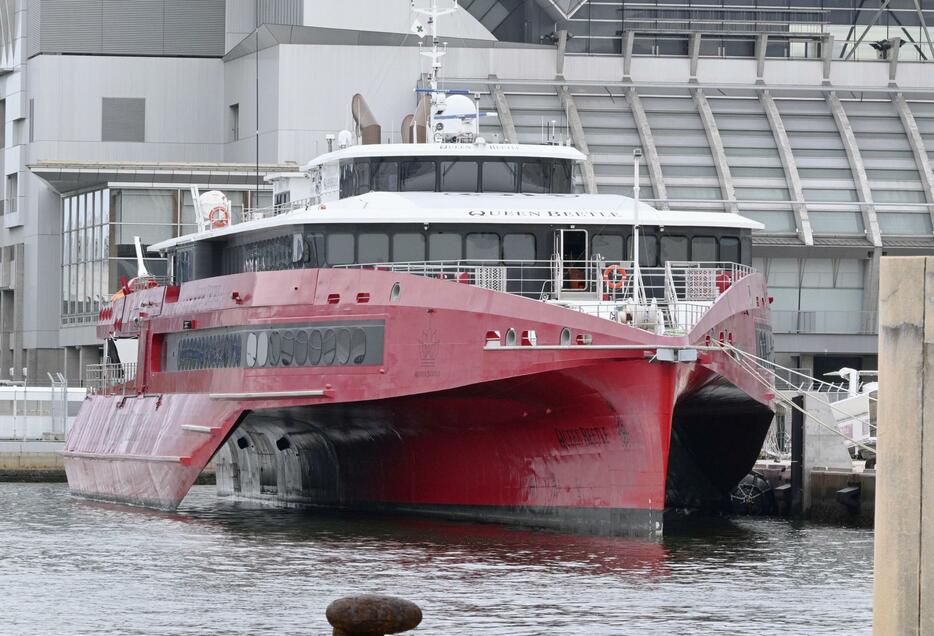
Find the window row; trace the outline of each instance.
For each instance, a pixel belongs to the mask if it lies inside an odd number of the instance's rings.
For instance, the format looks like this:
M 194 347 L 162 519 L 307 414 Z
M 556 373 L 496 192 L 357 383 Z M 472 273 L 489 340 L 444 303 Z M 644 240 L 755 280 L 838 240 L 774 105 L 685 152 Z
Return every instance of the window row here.
M 740 239 L 736 237 L 695 236 L 690 238 L 686 236 L 672 235 L 666 233 L 660 237 L 650 234 L 640 235 L 639 249 L 641 266 L 652 267 L 671 261 L 724 262 L 741 263 L 741 254 Z M 633 249 L 633 240 L 631 235 L 626 236 L 626 247 L 624 252 L 624 237 L 620 235 L 600 234 L 592 238 L 591 245 L 593 255 L 599 254 L 605 261 L 617 261 L 630 260 Z
M 333 265 L 364 263 L 443 261 L 527 261 L 536 260 L 536 241 L 534 234 L 522 233 L 513 233 L 502 235 L 490 232 L 460 233 L 437 232 L 426 235 L 417 232 L 388 234 L 384 233 L 354 233 L 329 233 L 326 238 L 326 264 Z
M 572 164 L 569 160 L 515 159 L 452 160 L 434 159 L 399 159 L 366 158 L 340 161 L 340 197 L 344 198 L 374 191 L 411 191 L 527 193 L 569 193 L 573 192 Z

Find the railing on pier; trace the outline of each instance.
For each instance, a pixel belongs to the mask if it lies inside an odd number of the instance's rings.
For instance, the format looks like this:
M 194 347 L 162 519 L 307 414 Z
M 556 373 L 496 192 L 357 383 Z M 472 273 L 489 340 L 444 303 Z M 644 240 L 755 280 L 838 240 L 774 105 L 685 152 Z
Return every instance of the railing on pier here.
M 734 263 L 669 262 L 663 267 L 640 267 L 638 280 L 631 261 L 608 261 L 598 257 L 590 260 L 568 261 L 556 258 L 545 261 L 511 261 L 477 260 L 376 263 L 339 266 L 343 268 L 377 269 L 434 278 L 547 301 L 589 314 L 659 332 L 670 333 L 685 333 L 696 324 L 721 294 L 735 282 L 754 271 L 751 267 Z
M 85 385 L 89 393 L 95 394 L 102 393 L 125 393 L 131 390 L 136 377 L 137 363 L 108 363 L 87 365 L 85 373 Z

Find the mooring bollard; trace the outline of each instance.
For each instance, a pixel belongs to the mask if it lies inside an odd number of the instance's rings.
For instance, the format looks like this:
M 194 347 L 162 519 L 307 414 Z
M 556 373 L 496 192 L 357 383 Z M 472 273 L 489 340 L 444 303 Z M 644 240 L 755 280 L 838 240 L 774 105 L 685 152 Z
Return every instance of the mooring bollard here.
M 333 626 L 333 636 L 381 636 L 400 633 L 413 629 L 419 625 L 422 619 L 422 611 L 415 603 L 396 597 L 372 594 L 345 597 L 334 601 L 326 608 L 327 621 Z

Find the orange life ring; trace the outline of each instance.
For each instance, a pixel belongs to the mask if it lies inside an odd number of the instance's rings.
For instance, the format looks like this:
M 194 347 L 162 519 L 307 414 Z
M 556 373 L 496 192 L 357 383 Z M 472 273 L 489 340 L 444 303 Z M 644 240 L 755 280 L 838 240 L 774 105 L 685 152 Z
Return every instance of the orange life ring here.
M 214 207 L 209 213 L 208 218 L 211 224 L 211 227 L 215 229 L 225 227 L 229 224 L 230 219 L 229 210 L 224 206 L 219 205 Z
M 606 267 L 603 273 L 603 278 L 608 289 L 618 290 L 622 288 L 627 277 L 627 273 L 624 268 L 616 264 L 609 265 L 611 266 Z

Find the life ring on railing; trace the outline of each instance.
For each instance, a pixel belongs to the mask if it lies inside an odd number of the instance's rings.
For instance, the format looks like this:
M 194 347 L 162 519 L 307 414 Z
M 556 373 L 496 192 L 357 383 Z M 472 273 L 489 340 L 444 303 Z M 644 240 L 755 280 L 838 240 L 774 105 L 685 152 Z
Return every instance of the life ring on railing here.
M 730 288 L 733 282 L 733 277 L 731 272 L 723 271 L 717 272 L 715 284 L 720 293 L 723 293 Z
M 215 229 L 222 228 L 228 226 L 230 221 L 230 213 L 228 208 L 222 205 L 218 205 L 211 209 L 209 213 L 208 218 L 212 228 Z
M 608 289 L 618 290 L 622 288 L 628 275 L 624 268 L 616 264 L 609 265 L 611 266 L 606 267 L 603 273 L 603 279 Z

